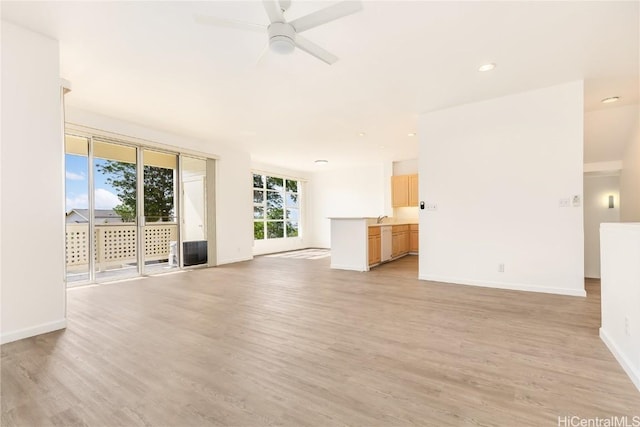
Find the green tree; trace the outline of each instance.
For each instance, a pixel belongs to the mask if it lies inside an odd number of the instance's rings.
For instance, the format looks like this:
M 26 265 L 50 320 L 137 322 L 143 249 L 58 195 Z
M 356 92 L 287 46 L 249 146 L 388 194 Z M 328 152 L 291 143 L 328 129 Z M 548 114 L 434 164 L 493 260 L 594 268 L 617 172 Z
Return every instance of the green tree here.
M 145 165 L 143 169 L 144 183 L 144 215 L 148 221 L 170 221 L 174 213 L 174 170 Z M 136 188 L 137 184 L 136 175 L 136 164 L 109 160 L 97 164 L 97 171 L 107 176 L 106 183 L 114 187 L 122 204 L 115 207 L 114 211 L 120 215 L 125 222 L 132 222 L 136 215 Z

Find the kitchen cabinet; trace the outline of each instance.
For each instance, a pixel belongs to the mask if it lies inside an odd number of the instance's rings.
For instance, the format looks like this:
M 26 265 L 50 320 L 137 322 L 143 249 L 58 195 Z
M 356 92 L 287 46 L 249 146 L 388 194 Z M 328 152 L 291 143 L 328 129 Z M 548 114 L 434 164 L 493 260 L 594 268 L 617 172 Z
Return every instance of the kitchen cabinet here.
M 381 262 L 381 231 L 380 227 L 368 227 L 368 265 L 371 266 L 377 264 Z
M 418 206 L 418 177 L 417 173 L 412 175 L 396 175 L 391 177 L 392 205 L 394 207 L 399 207 Z
M 419 195 L 418 188 L 418 174 L 409 175 L 409 181 L 408 185 L 409 191 L 409 199 L 408 206 L 418 206 L 419 202 L 418 203 L 419 198 L 418 193 Z
M 392 193 L 392 207 L 403 207 L 408 206 L 409 200 L 409 175 L 400 175 L 391 177 Z
M 409 225 L 398 225 L 392 227 L 392 258 L 398 257 L 407 254 L 409 251 Z
M 409 252 L 416 253 L 419 251 L 419 226 L 416 224 L 411 224 L 409 227 Z

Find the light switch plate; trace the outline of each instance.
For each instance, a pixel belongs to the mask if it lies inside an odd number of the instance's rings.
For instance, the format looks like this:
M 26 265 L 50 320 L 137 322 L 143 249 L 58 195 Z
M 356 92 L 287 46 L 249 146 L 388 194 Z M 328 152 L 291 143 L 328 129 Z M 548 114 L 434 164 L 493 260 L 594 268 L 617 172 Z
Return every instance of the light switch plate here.
M 570 199 L 568 198 L 561 198 L 559 202 L 559 206 L 562 207 L 569 207 L 570 205 Z

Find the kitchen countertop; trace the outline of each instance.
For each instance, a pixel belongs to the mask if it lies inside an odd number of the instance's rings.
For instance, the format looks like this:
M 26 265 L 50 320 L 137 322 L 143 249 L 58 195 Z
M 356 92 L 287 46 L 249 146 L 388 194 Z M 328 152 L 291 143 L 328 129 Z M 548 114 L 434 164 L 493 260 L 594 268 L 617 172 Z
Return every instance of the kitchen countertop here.
M 418 225 L 419 223 L 415 221 L 410 221 L 404 222 L 400 221 L 402 222 L 384 223 L 385 222 L 378 224 L 370 224 L 367 226 L 372 227 L 389 226 L 408 225 Z
M 366 221 L 368 227 L 392 226 L 397 225 L 417 225 L 419 224 L 418 220 L 398 220 L 394 218 L 385 218 L 386 221 L 384 221 L 380 224 L 376 223 L 376 217 L 328 217 L 328 219 L 333 220 L 345 220 Z

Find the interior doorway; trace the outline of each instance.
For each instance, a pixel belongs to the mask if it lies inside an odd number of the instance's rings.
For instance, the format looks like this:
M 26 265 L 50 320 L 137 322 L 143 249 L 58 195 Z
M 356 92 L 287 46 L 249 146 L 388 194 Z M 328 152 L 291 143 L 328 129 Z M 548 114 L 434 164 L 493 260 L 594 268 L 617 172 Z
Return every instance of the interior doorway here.
M 600 223 L 620 222 L 620 171 L 611 171 L 609 172 L 590 172 L 584 174 L 584 256 L 585 278 L 594 279 L 600 279 Z

